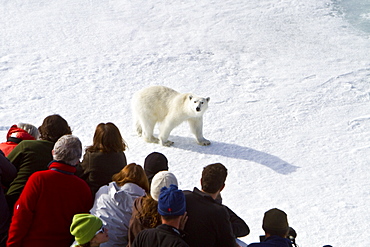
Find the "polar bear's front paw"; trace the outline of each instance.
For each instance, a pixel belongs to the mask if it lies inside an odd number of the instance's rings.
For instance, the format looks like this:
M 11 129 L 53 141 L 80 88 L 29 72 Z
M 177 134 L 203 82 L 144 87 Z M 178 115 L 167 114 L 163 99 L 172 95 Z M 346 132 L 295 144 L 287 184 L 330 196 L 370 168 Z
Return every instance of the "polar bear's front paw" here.
M 208 140 L 204 139 L 204 140 L 198 142 L 199 145 L 206 146 L 210 145 L 212 143 Z
M 145 138 L 145 141 L 149 143 L 159 143 L 159 139 L 154 137 L 154 136 L 150 138 Z
M 163 146 L 167 146 L 168 147 L 174 144 L 174 142 L 168 140 L 164 142 L 161 142 L 162 147 Z

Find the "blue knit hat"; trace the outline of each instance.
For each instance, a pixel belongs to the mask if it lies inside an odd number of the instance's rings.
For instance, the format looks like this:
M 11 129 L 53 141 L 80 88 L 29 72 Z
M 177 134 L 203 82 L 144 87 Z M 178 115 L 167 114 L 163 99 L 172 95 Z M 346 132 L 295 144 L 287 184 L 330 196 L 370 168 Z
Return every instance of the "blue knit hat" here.
M 163 216 L 180 216 L 184 214 L 186 210 L 186 204 L 185 197 L 182 191 L 177 189 L 179 188 L 175 185 L 171 184 L 169 188 L 165 187 L 162 188 L 161 191 L 158 201 L 158 213 Z

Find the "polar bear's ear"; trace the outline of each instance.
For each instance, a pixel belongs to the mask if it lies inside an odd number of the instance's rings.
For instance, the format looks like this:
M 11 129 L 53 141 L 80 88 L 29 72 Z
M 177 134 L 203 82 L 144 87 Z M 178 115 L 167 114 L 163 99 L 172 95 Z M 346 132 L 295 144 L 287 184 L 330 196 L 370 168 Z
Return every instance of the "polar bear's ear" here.
M 189 95 L 189 100 L 192 100 L 193 96 L 191 95 Z
M 207 97 L 206 100 L 208 103 L 210 101 L 210 97 Z

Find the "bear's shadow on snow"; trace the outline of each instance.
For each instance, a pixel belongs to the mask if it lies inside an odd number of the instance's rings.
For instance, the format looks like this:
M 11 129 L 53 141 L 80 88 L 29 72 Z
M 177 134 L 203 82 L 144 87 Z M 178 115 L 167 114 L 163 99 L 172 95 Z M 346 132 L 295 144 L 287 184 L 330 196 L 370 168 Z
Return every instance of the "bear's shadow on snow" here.
M 176 136 L 172 136 L 171 140 L 175 142 L 173 147 L 175 148 L 182 149 L 205 154 L 215 155 L 219 155 L 231 158 L 246 160 L 258 163 L 267 167 L 271 169 L 280 174 L 287 175 L 297 171 L 299 167 L 292 165 L 276 156 L 270 154 L 246 147 L 234 144 L 230 144 L 221 142 L 211 141 L 211 146 L 203 146 L 197 145 L 194 139 L 183 137 Z

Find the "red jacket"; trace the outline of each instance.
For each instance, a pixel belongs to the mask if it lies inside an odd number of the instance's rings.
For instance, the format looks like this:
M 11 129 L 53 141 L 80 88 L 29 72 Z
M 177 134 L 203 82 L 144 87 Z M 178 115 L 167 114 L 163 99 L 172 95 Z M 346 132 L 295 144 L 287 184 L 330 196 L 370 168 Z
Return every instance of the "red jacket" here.
M 12 125 L 7 134 L 7 142 L 0 143 L 0 150 L 2 150 L 6 156 L 17 146 L 20 141 L 25 140 L 35 140 L 35 138 L 26 131 L 17 127 L 17 125 Z
M 47 246 L 60 247 L 70 246 L 73 238 L 70 234 L 69 228 L 74 214 L 81 213 L 88 213 L 92 205 L 93 201 L 90 189 L 86 182 L 74 175 L 76 168 L 72 166 L 54 161 L 49 166 L 49 170 L 36 172 L 28 180 L 14 208 L 14 213 L 9 231 L 9 236 L 7 244 L 8 247 L 18 246 L 33 247 Z

